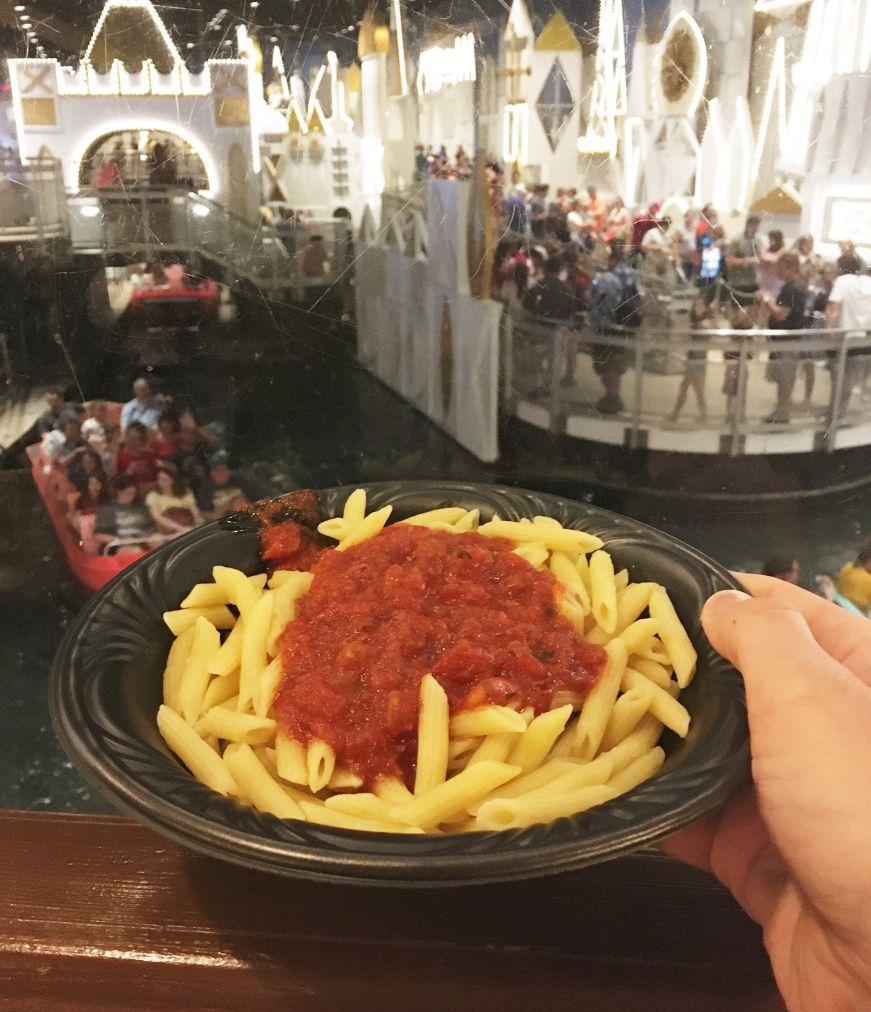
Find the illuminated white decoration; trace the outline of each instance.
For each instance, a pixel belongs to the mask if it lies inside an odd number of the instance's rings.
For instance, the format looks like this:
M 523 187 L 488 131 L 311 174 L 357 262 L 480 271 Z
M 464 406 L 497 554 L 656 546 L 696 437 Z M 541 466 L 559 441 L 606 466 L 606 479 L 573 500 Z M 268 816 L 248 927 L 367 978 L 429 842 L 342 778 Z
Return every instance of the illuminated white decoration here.
M 692 16 L 685 11 L 680 11 L 668 25 L 662 39 L 657 48 L 653 64 L 654 97 L 656 111 L 663 115 L 679 115 L 694 116 L 703 97 L 707 74 L 707 49 L 704 37 L 698 24 Z M 663 60 L 667 57 L 670 41 L 677 33 L 686 33 L 693 42 L 695 65 L 692 71 L 692 78 L 687 81 L 688 89 L 674 102 L 665 95 L 661 84 L 663 68 Z
M 362 138 L 360 150 L 362 191 L 365 196 L 380 198 L 385 186 L 384 167 L 384 145 L 374 138 Z
M 529 107 L 527 103 L 510 103 L 505 106 L 503 114 L 503 157 L 507 163 L 527 164 L 529 159 Z
M 475 81 L 476 75 L 475 39 L 473 33 L 467 33 L 456 38 L 452 47 L 444 47 L 436 46 L 425 49 L 420 53 L 417 80 L 417 90 L 419 94 L 438 92 L 443 88 L 467 81 Z
M 99 17 L 84 56 L 84 61 L 90 62 L 92 53 L 97 40 L 108 16 L 112 11 L 120 9 L 144 11 L 150 18 L 172 57 L 173 65 L 179 65 L 182 61 L 172 39 L 150 0 L 108 0 Z
M 291 97 L 288 110 L 288 126 L 296 130 L 305 136 L 309 131 L 306 112 L 305 91 L 302 78 L 296 73 L 290 80 L 290 87 Z
M 94 218 L 99 217 L 101 213 L 101 207 L 97 204 L 84 204 L 79 209 L 79 213 L 86 218 Z
M 272 64 L 273 70 L 278 76 L 283 100 L 285 103 L 289 102 L 291 94 L 287 78 L 282 55 L 279 46 L 275 45 L 273 50 L 272 59 Z
M 600 154 L 615 158 L 618 144 L 617 122 L 627 112 L 627 92 L 625 58 L 625 43 L 622 4 L 622 0 L 602 0 L 600 8 L 599 31 L 595 67 L 595 79 L 592 92 L 588 125 L 585 135 L 578 140 L 578 151 L 583 154 Z
M 624 190 L 625 198 L 630 205 L 639 201 L 638 191 L 641 174 L 641 167 L 644 150 L 645 133 L 643 120 L 639 117 L 627 117 L 624 122 L 623 158 L 624 172 Z
M 778 37 L 775 43 L 774 54 L 761 117 L 757 134 L 756 146 L 749 173 L 749 179 L 751 186 L 758 180 L 763 156 L 770 130 L 775 130 L 777 134 L 778 144 L 782 144 L 787 131 L 786 108 L 786 77 L 785 44 L 783 37 Z
M 399 66 L 401 95 L 405 96 L 409 94 L 409 88 L 405 52 L 404 31 L 403 27 L 400 0 L 393 0 L 392 5 L 397 44 L 397 58 Z
M 805 5 L 810 0 L 756 0 L 754 7 L 754 11 L 758 13 L 781 13 Z
M 332 133 L 332 128 L 327 119 L 318 95 L 324 77 L 327 71 L 327 65 L 323 64 L 319 69 L 310 90 L 309 101 L 306 114 L 307 127 L 311 132 L 313 123 L 319 121 L 322 125 L 325 133 Z
M 100 97 L 120 95 L 127 97 L 157 96 L 180 97 L 202 97 L 212 93 L 212 72 L 221 68 L 230 68 L 243 65 L 244 60 L 209 60 L 200 74 L 191 74 L 183 64 L 178 65 L 168 74 L 159 73 L 150 59 L 145 60 L 139 72 L 129 73 L 117 59 L 106 73 L 96 71 L 90 61 L 82 60 L 76 70 L 61 66 L 55 59 L 9 59 L 8 66 L 24 69 L 41 65 L 50 67 L 54 74 L 56 94 L 66 97 Z
M 836 74 L 866 74 L 871 68 L 871 0 L 812 0 L 801 58 L 790 68 L 793 87 L 786 132 L 782 140 L 781 155 L 783 170 L 799 175 L 805 170 L 812 126 L 821 102 L 821 93 Z
M 353 129 L 354 123 L 351 117 L 347 114 L 346 103 L 345 85 L 339 78 L 338 74 L 339 70 L 338 59 L 335 52 L 329 51 L 327 55 L 327 66 L 330 77 L 331 98 L 332 114 L 330 119 L 333 129 L 340 131 Z

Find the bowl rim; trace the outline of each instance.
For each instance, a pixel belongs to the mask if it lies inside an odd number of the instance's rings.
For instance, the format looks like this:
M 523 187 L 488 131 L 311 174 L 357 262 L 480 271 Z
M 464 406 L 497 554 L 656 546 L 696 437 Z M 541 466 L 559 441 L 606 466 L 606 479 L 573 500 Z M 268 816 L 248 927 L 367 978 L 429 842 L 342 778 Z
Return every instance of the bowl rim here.
M 150 570 L 165 571 L 169 561 L 195 544 L 240 533 L 239 514 L 201 526 L 141 558 L 111 580 L 77 615 L 56 651 L 50 670 L 49 703 L 54 728 L 63 748 L 84 777 L 123 811 L 184 846 L 250 868 L 319 880 L 366 885 L 433 887 L 517 880 L 565 871 L 621 856 L 667 836 L 716 809 L 750 779 L 748 731 L 741 678 L 718 654 L 713 661 L 732 687 L 719 704 L 727 707 L 721 735 L 704 739 L 703 747 L 715 747 L 714 761 L 697 773 L 693 792 L 675 782 L 669 793 L 671 773 L 666 769 L 634 791 L 598 809 L 525 829 L 435 837 L 368 833 L 282 820 L 246 808 L 242 826 L 214 815 L 214 799 L 241 811 L 242 807 L 196 782 L 177 760 L 154 753 L 192 781 L 192 793 L 208 811 L 190 811 L 147 786 L 109 753 L 86 709 L 82 651 L 85 631 L 118 590 Z M 319 502 L 341 503 L 355 488 L 365 488 L 369 499 L 395 500 L 404 497 L 471 498 L 493 502 L 534 504 L 536 512 L 574 513 L 577 525 L 593 516 L 616 533 L 631 534 L 702 568 L 717 589 L 741 588 L 729 572 L 693 547 L 646 524 L 599 507 L 558 496 L 511 486 L 434 480 L 357 483 L 317 491 Z M 637 818 L 623 814 L 610 831 L 586 838 L 582 827 L 627 799 L 633 802 L 635 814 L 647 807 L 651 813 Z M 305 845 L 274 835 L 277 826 L 305 827 Z M 438 841 L 452 841 L 450 846 L 438 847 Z

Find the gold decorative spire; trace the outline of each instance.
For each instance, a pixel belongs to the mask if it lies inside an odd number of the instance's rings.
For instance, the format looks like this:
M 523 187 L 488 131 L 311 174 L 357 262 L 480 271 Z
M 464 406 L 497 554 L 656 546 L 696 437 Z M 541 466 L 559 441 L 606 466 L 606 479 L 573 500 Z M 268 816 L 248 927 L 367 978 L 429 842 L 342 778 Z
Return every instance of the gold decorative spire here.
M 562 10 L 557 9 L 536 39 L 533 47 L 538 51 L 581 51 L 581 46 Z

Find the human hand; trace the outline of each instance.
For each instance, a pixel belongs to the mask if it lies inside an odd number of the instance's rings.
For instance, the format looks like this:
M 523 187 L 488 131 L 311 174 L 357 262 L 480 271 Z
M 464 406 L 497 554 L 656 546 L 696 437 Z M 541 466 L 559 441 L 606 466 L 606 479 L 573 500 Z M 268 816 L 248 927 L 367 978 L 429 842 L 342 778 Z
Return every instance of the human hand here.
M 713 646 L 742 672 L 745 681 L 755 785 L 714 815 L 667 840 L 663 847 L 674 856 L 714 873 L 762 929 L 777 983 L 791 1012 L 836 1012 L 871 1008 L 871 790 L 871 623 L 811 594 L 774 578 L 742 575 L 741 579 L 753 598 L 732 590 L 713 596 L 704 609 L 701 621 Z

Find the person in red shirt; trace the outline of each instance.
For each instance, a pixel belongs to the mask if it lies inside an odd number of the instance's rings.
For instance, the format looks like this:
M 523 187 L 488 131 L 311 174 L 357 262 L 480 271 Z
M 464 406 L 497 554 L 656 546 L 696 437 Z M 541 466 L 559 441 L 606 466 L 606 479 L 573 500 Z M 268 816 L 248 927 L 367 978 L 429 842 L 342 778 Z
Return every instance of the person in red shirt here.
M 139 486 L 150 486 L 156 482 L 157 472 L 157 455 L 154 450 L 149 444 L 149 434 L 147 428 L 140 423 L 135 423 L 127 429 L 122 447 L 118 453 L 118 472 L 128 474 L 135 478 Z
M 159 460 L 168 460 L 181 444 L 180 435 L 180 426 L 178 421 L 171 413 L 165 412 L 158 419 L 158 432 L 152 443 L 152 447 Z
M 654 201 L 646 211 L 641 211 L 632 219 L 631 246 L 631 253 L 640 251 L 644 237 L 652 229 L 658 226 L 659 219 L 660 205 Z

